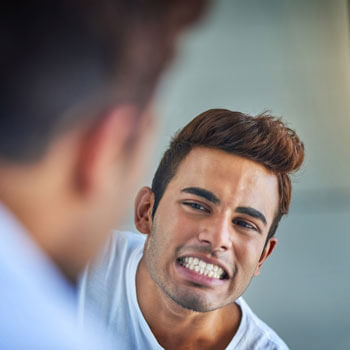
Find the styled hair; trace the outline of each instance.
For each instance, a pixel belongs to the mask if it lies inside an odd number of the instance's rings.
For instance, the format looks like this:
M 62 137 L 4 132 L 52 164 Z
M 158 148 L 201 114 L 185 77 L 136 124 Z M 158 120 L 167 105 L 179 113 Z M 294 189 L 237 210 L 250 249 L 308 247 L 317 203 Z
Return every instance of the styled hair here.
M 176 173 L 180 163 L 195 147 L 206 147 L 220 150 L 249 159 L 263 165 L 277 176 L 279 192 L 279 201 L 278 210 L 269 231 L 267 240 L 275 234 L 279 222 L 282 216 L 288 213 L 291 197 L 292 186 L 289 174 L 299 169 L 304 159 L 304 146 L 294 131 L 286 126 L 281 120 L 266 113 L 254 117 L 238 112 L 222 109 L 210 109 L 196 117 L 175 135 L 163 156 L 153 179 L 152 188 L 155 198 L 153 210 L 154 215 L 167 186 Z
M 50 142 L 58 133 L 70 128 L 81 121 L 87 122 L 97 120 L 108 108 L 119 103 L 130 103 L 141 110 L 150 100 L 162 72 L 172 58 L 177 38 L 182 29 L 196 20 L 202 13 L 207 0 L 52 0 L 29 0 L 19 4 L 2 4 L 0 14 L 0 40 L 3 53 L 0 58 L 0 159 L 11 161 L 35 161 L 45 152 Z

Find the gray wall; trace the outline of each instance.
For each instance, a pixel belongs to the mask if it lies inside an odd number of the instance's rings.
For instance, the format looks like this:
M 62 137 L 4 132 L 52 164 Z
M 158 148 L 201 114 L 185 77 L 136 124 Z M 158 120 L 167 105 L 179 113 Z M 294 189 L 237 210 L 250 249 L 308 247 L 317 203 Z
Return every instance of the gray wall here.
M 209 108 L 222 107 L 254 114 L 270 109 L 273 114 L 281 116 L 299 133 L 306 145 L 307 157 L 303 170 L 293 178 L 294 194 L 290 215 L 282 222 L 278 232 L 279 242 L 278 247 L 260 276 L 253 281 L 246 294 L 246 298 L 258 315 L 275 329 L 282 336 L 292 349 L 350 349 L 349 297 L 350 291 L 349 275 L 350 263 L 350 158 L 348 152 L 350 145 L 350 105 L 349 101 L 350 79 L 348 22 L 346 0 L 217 0 L 208 17 L 193 31 L 184 37 L 180 48 L 181 54 L 164 80 L 158 94 L 159 126 L 155 149 L 151 156 L 150 171 L 144 178 L 144 183 L 149 184 L 153 172 L 172 134 L 197 114 Z

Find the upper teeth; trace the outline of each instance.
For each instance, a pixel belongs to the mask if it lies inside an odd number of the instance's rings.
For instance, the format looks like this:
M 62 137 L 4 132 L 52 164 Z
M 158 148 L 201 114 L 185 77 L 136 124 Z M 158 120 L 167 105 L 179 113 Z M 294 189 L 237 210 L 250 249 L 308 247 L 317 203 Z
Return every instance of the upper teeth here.
M 181 265 L 188 269 L 193 270 L 202 275 L 203 275 L 207 276 L 211 278 L 215 278 L 219 279 L 223 277 L 225 273 L 223 269 L 220 267 L 216 265 L 210 264 L 207 263 L 202 260 L 195 257 L 185 257 L 180 260 Z

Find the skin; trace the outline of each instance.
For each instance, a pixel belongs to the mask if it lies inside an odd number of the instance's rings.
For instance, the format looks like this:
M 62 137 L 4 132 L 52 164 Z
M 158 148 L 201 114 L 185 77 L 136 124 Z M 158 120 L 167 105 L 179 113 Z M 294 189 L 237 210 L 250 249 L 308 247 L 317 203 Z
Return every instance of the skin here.
M 138 182 L 137 174 L 142 173 L 144 152 L 149 141 L 151 113 L 145 115 L 141 122 L 136 122 L 139 111 L 131 105 L 119 105 L 100 117 L 99 122 L 87 125 L 83 123 L 53 140 L 43 157 L 33 163 L 11 163 L 0 160 L 0 201 L 6 205 L 23 225 L 27 232 L 42 250 L 60 269 L 67 278 L 74 283 L 77 275 L 88 261 L 98 253 L 111 231 L 119 222 L 127 205 L 125 200 Z M 136 138 L 132 136 L 137 125 L 139 131 Z M 133 147 L 127 146 L 131 136 L 133 140 Z
M 136 279 L 138 301 L 142 311 L 152 331 L 161 345 L 167 349 L 224 349 L 237 331 L 241 318 L 241 311 L 235 301 L 245 291 L 253 277 L 258 275 L 264 262 L 273 250 L 277 242 L 276 238 L 271 238 L 264 249 L 266 238 L 276 212 L 279 198 L 277 177 L 263 166 L 253 161 L 217 150 L 199 147 L 192 150 L 180 164 L 175 176 L 168 185 L 153 219 L 151 214 L 154 201 L 153 193 L 147 186 L 140 190 L 135 203 L 135 223 L 139 231 L 148 235 L 143 256 L 138 267 Z M 184 268 L 178 263 L 178 259 L 185 256 L 197 257 L 220 266 L 228 273 L 225 280 L 204 278 L 197 273 Z

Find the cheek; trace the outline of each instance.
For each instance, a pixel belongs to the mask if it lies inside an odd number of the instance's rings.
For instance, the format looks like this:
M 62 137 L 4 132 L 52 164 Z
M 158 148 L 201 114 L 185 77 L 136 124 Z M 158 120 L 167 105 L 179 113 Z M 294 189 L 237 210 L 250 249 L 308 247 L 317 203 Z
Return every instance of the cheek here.
M 158 218 L 162 218 L 158 222 L 157 226 L 158 231 L 163 232 L 166 240 L 170 243 L 177 246 L 182 244 L 193 237 L 198 230 L 197 226 L 184 212 L 179 205 L 175 204 L 173 205 L 169 205 L 165 210 L 161 207 L 158 213 Z
M 250 239 L 246 239 L 238 243 L 237 242 L 234 246 L 237 266 L 246 271 L 250 270 L 254 271 L 259 261 L 263 248 L 263 244 L 261 244 L 260 240 Z

